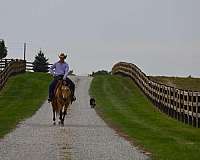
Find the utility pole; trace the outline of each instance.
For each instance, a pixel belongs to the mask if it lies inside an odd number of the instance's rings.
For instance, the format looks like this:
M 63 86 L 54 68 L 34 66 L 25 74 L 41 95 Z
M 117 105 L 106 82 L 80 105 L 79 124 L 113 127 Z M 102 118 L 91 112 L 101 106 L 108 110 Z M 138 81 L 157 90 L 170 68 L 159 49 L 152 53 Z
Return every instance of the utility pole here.
M 26 59 L 26 43 L 24 43 L 24 62 Z

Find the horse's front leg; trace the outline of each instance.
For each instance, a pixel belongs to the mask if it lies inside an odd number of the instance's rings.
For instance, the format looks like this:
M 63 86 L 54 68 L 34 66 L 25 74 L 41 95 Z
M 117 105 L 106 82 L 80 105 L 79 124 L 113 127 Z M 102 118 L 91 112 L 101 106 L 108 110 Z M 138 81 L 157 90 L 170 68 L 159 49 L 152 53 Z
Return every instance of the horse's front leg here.
M 67 113 L 67 109 L 69 105 L 69 104 L 66 103 L 64 106 L 63 119 L 62 120 L 64 125 L 64 120 Z
M 59 119 L 61 124 L 62 124 L 62 110 L 60 110 L 60 115 Z
M 63 124 L 64 124 L 65 115 L 67 114 L 67 109 L 64 109 L 62 120 Z
M 53 124 L 56 125 L 55 119 L 56 121 L 55 114 L 55 110 L 53 108 Z
M 55 109 L 55 104 L 56 103 L 52 102 L 52 106 L 53 116 L 53 124 L 55 125 L 56 124 L 55 119 L 56 121 L 55 114 L 56 114 Z

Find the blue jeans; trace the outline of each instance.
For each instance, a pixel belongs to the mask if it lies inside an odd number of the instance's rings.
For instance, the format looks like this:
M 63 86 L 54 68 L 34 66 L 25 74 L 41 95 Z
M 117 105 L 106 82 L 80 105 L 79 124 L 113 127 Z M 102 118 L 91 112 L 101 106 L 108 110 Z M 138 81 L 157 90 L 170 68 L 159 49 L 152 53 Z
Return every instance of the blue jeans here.
M 51 99 L 52 100 L 54 95 L 54 91 L 58 82 L 58 81 L 55 77 L 54 79 L 49 86 L 49 99 Z

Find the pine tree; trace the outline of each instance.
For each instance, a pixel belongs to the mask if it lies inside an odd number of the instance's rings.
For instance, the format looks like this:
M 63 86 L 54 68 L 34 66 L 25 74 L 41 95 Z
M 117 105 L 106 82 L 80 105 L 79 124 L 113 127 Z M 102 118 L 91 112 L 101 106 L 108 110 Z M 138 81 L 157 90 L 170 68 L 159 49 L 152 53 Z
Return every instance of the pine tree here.
M 7 46 L 6 48 L 4 40 L 0 40 L 0 59 L 5 58 L 7 55 Z
M 48 60 L 45 56 L 41 49 L 40 50 L 38 54 L 38 55 L 35 56 L 35 59 L 33 63 L 33 68 L 34 72 L 48 72 Z

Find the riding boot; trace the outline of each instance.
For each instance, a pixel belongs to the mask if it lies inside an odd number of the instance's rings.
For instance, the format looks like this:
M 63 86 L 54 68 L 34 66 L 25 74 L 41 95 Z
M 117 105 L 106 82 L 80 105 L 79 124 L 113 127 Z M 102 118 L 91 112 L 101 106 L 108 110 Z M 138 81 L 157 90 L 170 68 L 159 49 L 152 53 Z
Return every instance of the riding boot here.
M 71 102 L 76 101 L 76 98 L 73 94 L 71 97 Z

